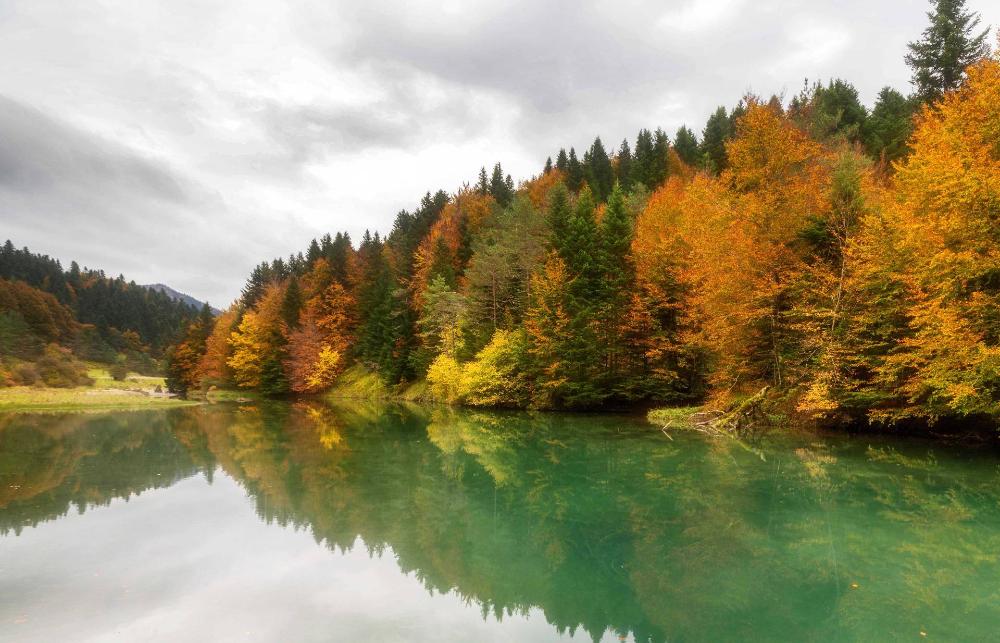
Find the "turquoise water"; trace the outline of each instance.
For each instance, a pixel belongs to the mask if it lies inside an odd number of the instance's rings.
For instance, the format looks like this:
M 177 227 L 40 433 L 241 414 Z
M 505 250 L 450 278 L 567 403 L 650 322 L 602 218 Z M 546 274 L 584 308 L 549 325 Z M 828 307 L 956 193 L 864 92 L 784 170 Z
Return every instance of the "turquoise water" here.
M 873 437 L 773 436 L 754 454 L 735 443 L 675 432 L 671 441 L 641 421 L 621 417 L 494 414 L 402 407 L 277 405 L 258 407 L 215 406 L 125 413 L 0 416 L 0 641 L 235 641 L 860 640 L 994 640 L 1000 620 L 1000 458 L 991 450 Z

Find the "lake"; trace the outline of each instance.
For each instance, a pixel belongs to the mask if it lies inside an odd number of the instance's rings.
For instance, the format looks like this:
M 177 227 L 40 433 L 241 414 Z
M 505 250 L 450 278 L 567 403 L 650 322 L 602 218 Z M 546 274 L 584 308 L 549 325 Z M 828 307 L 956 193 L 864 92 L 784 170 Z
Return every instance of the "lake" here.
M 979 640 L 995 637 L 1000 620 L 1000 461 L 995 451 L 879 437 L 784 435 L 770 437 L 756 453 L 735 442 L 675 431 L 671 440 L 641 420 L 627 417 L 485 413 L 410 406 L 275 404 L 256 406 L 216 405 L 165 410 L 86 414 L 0 415 L 0 641 L 446 641 Z

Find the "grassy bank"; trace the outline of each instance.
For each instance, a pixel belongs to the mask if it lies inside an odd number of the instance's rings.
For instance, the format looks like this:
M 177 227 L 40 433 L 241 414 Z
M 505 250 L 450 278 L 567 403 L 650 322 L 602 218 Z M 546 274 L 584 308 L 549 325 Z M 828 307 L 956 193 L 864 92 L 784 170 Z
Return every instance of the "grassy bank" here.
M 169 397 L 166 393 L 157 392 L 157 386 L 162 391 L 165 387 L 163 378 L 131 374 L 124 380 L 114 380 L 106 369 L 96 365 L 89 367 L 87 373 L 94 383 L 88 386 L 69 388 L 51 388 L 23 386 L 0 388 L 0 412 L 33 411 L 73 411 L 77 410 L 138 409 L 183 406 L 197 403 Z
M 398 392 L 389 386 L 385 382 L 379 375 L 360 366 L 353 366 L 342 373 L 337 379 L 334 385 L 323 397 L 334 399 L 348 399 L 381 400 L 396 396 Z

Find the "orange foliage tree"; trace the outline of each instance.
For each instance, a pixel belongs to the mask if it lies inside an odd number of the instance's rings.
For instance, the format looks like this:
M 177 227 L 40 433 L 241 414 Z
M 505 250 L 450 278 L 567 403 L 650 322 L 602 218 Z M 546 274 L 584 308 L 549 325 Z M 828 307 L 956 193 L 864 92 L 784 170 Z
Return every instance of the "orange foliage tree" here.
M 232 372 L 227 362 L 231 354 L 231 346 L 229 340 L 239 318 L 239 310 L 237 306 L 233 305 L 216 318 L 211 332 L 205 341 L 205 352 L 200 361 L 198 368 L 198 377 L 201 382 L 208 382 L 223 383 L 232 380 Z
M 897 168 L 894 222 L 898 229 L 899 244 L 894 262 L 906 287 L 909 333 L 886 360 L 880 371 L 884 383 L 898 391 L 899 405 L 886 413 L 891 418 L 913 416 L 934 419 L 943 415 L 1000 414 L 1000 277 L 1000 61 L 989 59 L 970 67 L 964 86 L 921 112 L 911 141 L 912 155 Z

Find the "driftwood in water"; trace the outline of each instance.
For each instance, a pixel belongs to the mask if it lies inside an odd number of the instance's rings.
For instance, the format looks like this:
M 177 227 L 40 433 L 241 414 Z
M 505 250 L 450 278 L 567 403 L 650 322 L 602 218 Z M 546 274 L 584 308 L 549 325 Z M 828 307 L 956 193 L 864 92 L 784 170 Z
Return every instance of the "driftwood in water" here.
M 705 413 L 708 417 L 701 419 L 701 424 L 708 427 L 714 432 L 732 435 L 751 442 L 762 437 L 769 427 L 770 421 L 766 412 L 768 386 L 764 386 L 757 394 L 733 404 L 728 410 Z
M 760 438 L 770 427 L 770 420 L 766 411 L 769 387 L 764 386 L 757 394 L 733 404 L 724 410 L 710 410 L 697 412 L 689 416 L 686 428 L 693 429 L 711 435 L 732 437 L 752 443 Z M 671 427 L 672 421 L 664 422 L 657 422 L 666 435 L 666 429 Z M 655 421 L 651 414 L 651 420 Z

